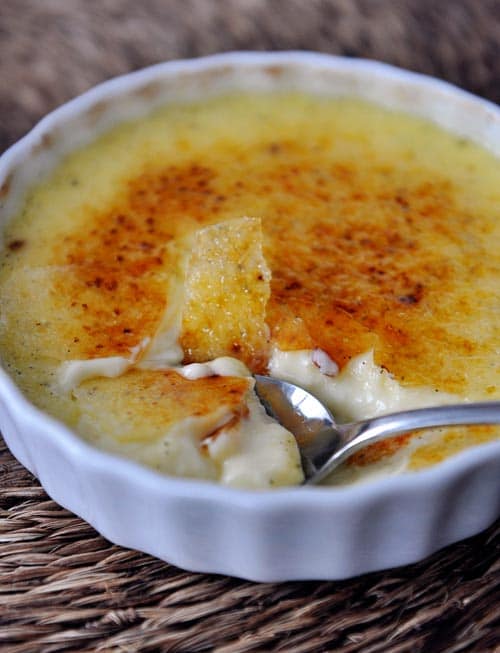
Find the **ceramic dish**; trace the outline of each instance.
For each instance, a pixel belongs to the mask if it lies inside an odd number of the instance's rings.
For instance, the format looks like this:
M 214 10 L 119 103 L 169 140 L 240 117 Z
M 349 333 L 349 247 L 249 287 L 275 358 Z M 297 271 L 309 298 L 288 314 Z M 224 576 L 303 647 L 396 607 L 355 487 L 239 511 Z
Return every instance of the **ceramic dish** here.
M 500 513 L 500 441 L 472 448 L 424 471 L 379 479 L 362 485 L 338 488 L 312 487 L 257 492 L 231 489 L 206 482 L 167 478 L 128 460 L 118 458 L 90 446 L 65 427 L 30 404 L 6 373 L 0 370 L 0 426 L 11 452 L 35 475 L 52 498 L 93 525 L 101 534 L 118 544 L 144 551 L 188 570 L 222 573 L 260 581 L 279 581 L 297 579 L 338 579 L 414 562 L 448 544 L 474 534 L 488 526 Z M 294 52 L 269 54 L 237 53 L 163 64 L 107 82 L 53 112 L 0 159 L 0 219 L 5 225 L 28 185 L 42 178 L 65 153 L 89 141 L 118 122 L 140 116 L 171 99 L 182 100 L 211 96 L 227 89 L 288 89 L 332 95 L 354 95 L 397 110 L 424 117 L 453 132 L 474 141 L 500 156 L 500 109 L 445 83 L 373 62 L 350 60 L 315 54 Z

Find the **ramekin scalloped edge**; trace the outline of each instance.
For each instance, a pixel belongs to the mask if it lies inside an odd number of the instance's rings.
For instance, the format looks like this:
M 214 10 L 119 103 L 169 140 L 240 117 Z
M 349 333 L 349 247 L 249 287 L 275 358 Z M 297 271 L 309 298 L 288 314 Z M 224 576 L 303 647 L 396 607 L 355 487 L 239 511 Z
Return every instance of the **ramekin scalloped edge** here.
M 258 581 L 278 581 L 302 579 L 340 579 L 417 561 L 446 545 L 472 535 L 489 526 L 500 513 L 500 441 L 471 448 L 428 470 L 375 480 L 363 485 L 341 488 L 307 487 L 258 492 L 231 489 L 206 482 L 164 477 L 133 462 L 93 448 L 52 417 L 46 415 L 29 403 L 8 375 L 0 369 L 0 426 L 10 450 L 35 475 L 52 498 L 84 519 L 112 542 L 146 552 L 187 570 L 228 574 Z M 4 225 L 28 185 L 43 177 L 66 152 L 91 140 L 117 122 L 143 115 L 162 103 L 216 94 L 230 88 L 265 90 L 296 89 L 331 95 L 356 95 L 385 106 L 430 119 L 450 131 L 469 138 L 500 156 L 500 109 L 449 84 L 372 61 L 346 59 L 313 53 L 284 52 L 276 53 L 233 53 L 161 64 L 103 83 L 48 115 L 31 132 L 0 157 L 0 219 Z

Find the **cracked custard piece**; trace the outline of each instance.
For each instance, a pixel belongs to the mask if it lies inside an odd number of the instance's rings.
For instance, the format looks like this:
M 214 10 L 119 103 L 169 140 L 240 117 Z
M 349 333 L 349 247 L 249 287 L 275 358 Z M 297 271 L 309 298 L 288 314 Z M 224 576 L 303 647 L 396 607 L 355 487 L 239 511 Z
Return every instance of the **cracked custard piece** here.
M 88 440 L 107 450 L 124 455 L 170 475 L 216 480 L 232 486 L 250 488 L 264 488 L 276 485 L 293 485 L 301 482 L 303 477 L 295 440 L 285 429 L 268 417 L 253 392 L 253 378 L 212 376 L 189 381 L 174 370 L 130 370 L 118 379 L 97 378 L 83 383 L 73 391 L 81 411 L 77 428 Z
M 269 332 L 266 322 L 266 305 L 270 296 L 270 272 L 262 254 L 262 234 L 261 219 L 244 217 L 212 225 L 200 230 L 194 234 L 191 252 L 187 264 L 185 281 L 180 342 L 186 362 L 202 362 L 221 356 L 234 356 L 245 363 L 252 371 L 263 371 L 267 362 L 269 345 Z
M 81 410 L 78 427 L 87 439 L 108 450 L 127 455 L 161 471 L 176 475 L 216 479 L 220 475 L 217 466 L 202 446 L 203 439 L 233 420 L 242 418 L 245 397 L 249 389 L 249 380 L 223 377 L 204 378 L 197 382 L 189 381 L 173 371 L 157 371 L 131 370 L 118 379 L 98 378 L 84 382 L 73 391 Z

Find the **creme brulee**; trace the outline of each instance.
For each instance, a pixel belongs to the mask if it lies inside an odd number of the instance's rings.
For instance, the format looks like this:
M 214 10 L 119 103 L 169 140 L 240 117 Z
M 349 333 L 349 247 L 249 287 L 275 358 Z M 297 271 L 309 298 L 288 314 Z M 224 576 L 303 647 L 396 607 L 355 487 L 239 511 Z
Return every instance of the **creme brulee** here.
M 90 442 L 170 474 L 210 479 L 237 486 L 260 488 L 301 483 L 300 457 L 293 436 L 266 415 L 253 393 L 252 372 L 269 373 L 307 387 L 332 408 L 340 420 L 358 419 L 401 409 L 442 403 L 500 398 L 500 186 L 500 162 L 483 149 L 421 120 L 352 99 L 329 99 L 299 94 L 237 94 L 198 103 L 169 105 L 143 119 L 121 125 L 65 159 L 45 181 L 31 190 L 6 230 L 0 275 L 0 348 L 3 363 L 32 402 L 67 423 Z M 437 430 L 394 438 L 359 453 L 330 479 L 335 484 L 428 466 L 464 448 L 500 436 L 497 426 Z

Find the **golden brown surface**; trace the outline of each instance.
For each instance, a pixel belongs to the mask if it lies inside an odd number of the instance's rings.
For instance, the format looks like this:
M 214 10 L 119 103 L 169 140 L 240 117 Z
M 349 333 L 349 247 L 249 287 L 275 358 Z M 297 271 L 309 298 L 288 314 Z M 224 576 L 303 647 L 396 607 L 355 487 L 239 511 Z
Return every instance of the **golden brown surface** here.
M 86 150 L 71 157 L 50 182 L 27 198 L 26 217 L 12 222 L 4 278 L 6 314 L 17 315 L 10 325 L 26 336 L 10 335 L 9 347 L 19 348 L 20 340 L 32 350 L 58 360 L 124 355 L 156 332 L 169 302 L 169 278 L 178 274 L 187 251 L 187 237 L 205 227 L 250 215 L 262 219 L 264 258 L 271 271 L 271 294 L 265 315 L 273 344 L 284 350 L 322 348 L 342 367 L 353 357 L 373 348 L 376 363 L 390 371 L 403 386 L 424 386 L 473 398 L 493 398 L 499 395 L 497 349 L 500 345 L 498 279 L 500 264 L 500 198 L 497 185 L 500 163 L 478 148 L 418 120 L 387 112 L 353 100 L 325 101 L 293 94 L 272 99 L 237 95 L 189 107 L 165 108 L 145 122 L 119 128 Z M 239 339 L 233 339 L 229 321 L 221 319 L 221 332 L 227 331 L 229 344 L 221 350 L 212 348 L 210 334 L 197 338 L 197 328 L 185 331 L 185 362 L 204 361 L 218 353 L 238 356 Z M 254 370 L 260 370 L 270 347 L 261 339 L 241 356 Z M 200 324 L 209 298 L 198 295 L 189 307 L 191 324 Z M 229 303 L 244 304 L 249 298 L 233 287 Z M 227 246 L 228 264 L 238 265 L 238 249 Z M 379 453 L 390 453 L 400 440 L 378 448 Z M 35 314 L 42 309 L 49 317 L 40 323 Z M 40 281 L 40 300 L 30 299 Z M 59 215 L 53 210 L 54 200 L 61 203 Z M 43 229 L 43 215 L 54 229 Z
M 496 262 L 484 256 L 488 235 L 494 229 L 488 221 L 457 204 L 455 187 L 445 177 L 424 181 L 407 178 L 403 186 L 398 164 L 364 168 L 360 165 L 331 163 L 322 152 L 311 155 L 308 145 L 295 142 L 291 144 L 266 143 L 261 147 L 258 171 L 244 160 L 235 161 L 230 176 L 217 167 L 197 162 L 175 168 L 155 168 L 128 181 L 128 191 L 115 207 L 95 213 L 82 232 L 65 236 L 63 247 L 55 245 L 53 261 L 58 265 L 72 265 L 72 274 L 60 276 L 55 290 L 77 314 L 88 343 L 85 355 L 92 357 L 122 353 L 150 333 L 165 308 L 164 275 L 166 259 L 176 256 L 165 244 L 200 225 L 216 222 L 229 214 L 238 216 L 254 197 L 267 197 L 264 219 L 265 257 L 272 270 L 272 297 L 267 318 L 277 344 L 284 350 L 319 346 L 342 366 L 353 356 L 374 347 L 377 361 L 407 384 L 434 384 L 442 390 L 463 393 L 470 359 L 488 355 L 492 345 L 466 336 L 456 328 L 455 319 L 472 314 L 480 300 L 481 276 L 490 274 Z M 436 342 L 454 361 L 451 367 L 436 350 Z M 290 317 L 295 321 L 292 330 L 286 331 Z
M 266 308 L 270 293 L 270 272 L 262 255 L 262 227 L 260 218 L 243 217 L 213 225 L 197 231 L 192 240 L 183 282 L 184 300 L 181 308 L 182 316 L 180 343 L 186 362 L 201 362 L 224 356 L 236 357 L 255 371 L 266 372 L 269 349 L 269 332 L 266 322 Z
M 209 414 L 215 406 L 234 416 L 235 421 L 241 417 L 245 394 L 249 388 L 248 379 L 228 377 L 212 377 L 195 381 L 188 381 L 174 371 L 161 371 L 131 370 L 123 376 L 118 387 L 113 379 L 94 379 L 83 384 L 74 392 L 85 407 L 86 419 L 95 419 L 98 427 L 102 429 L 104 425 L 119 442 L 137 442 L 142 443 L 155 442 L 172 426 L 189 417 L 197 418 Z M 204 437 L 211 437 L 214 433 L 207 433 Z

